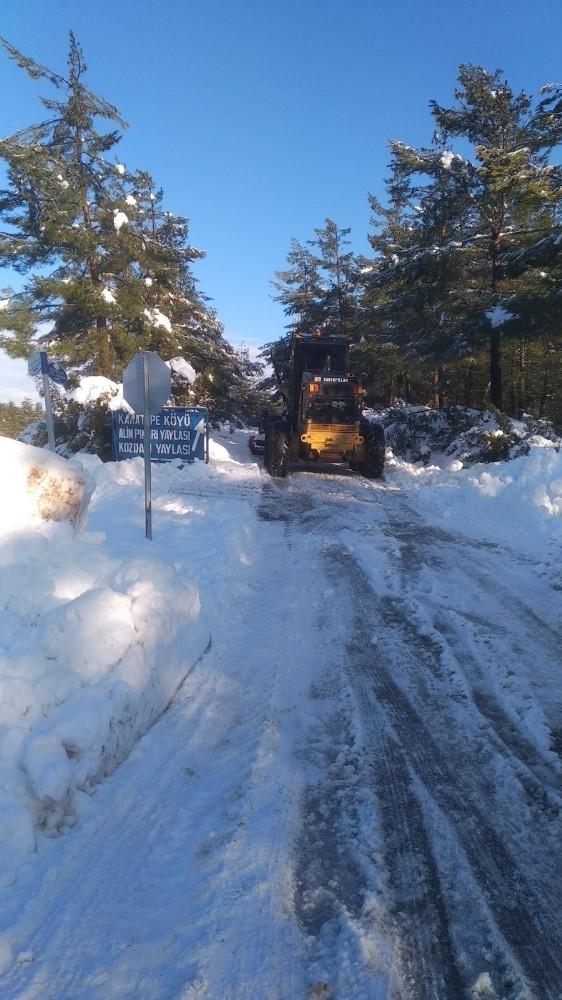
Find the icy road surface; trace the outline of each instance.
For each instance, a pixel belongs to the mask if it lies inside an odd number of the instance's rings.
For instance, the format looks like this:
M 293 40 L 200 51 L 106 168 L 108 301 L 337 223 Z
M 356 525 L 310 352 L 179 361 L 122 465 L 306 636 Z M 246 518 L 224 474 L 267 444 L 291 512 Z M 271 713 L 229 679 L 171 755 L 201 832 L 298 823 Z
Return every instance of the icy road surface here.
M 155 551 L 198 581 L 213 633 L 212 647 L 192 670 L 173 704 L 120 768 L 96 790 L 76 827 L 43 844 L 32 864 L 3 900 L 0 945 L 13 955 L 0 982 L 1 998 L 221 1000 L 383 1000 L 558 1000 L 562 995 L 562 717 L 559 595 L 534 563 L 515 552 L 426 525 L 389 472 L 384 482 L 369 483 L 355 476 L 299 473 L 280 483 L 264 477 L 238 437 L 221 441 L 240 463 L 195 480 L 156 473 Z M 135 524 L 128 526 L 131 494 L 102 493 L 90 516 L 90 530 L 112 530 L 118 555 L 138 549 L 142 517 L 137 481 Z

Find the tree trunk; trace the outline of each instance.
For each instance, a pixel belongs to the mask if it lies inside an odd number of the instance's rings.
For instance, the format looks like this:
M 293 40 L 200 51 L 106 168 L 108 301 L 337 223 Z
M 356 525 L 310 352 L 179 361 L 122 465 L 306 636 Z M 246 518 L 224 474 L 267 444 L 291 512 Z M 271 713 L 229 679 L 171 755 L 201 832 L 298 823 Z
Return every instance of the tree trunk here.
M 490 339 L 490 400 L 493 406 L 500 410 L 503 408 L 503 388 L 501 358 L 501 326 L 493 327 Z M 499 278 L 500 230 L 494 229 L 491 234 L 490 247 L 491 262 L 492 266 L 491 281 L 492 292 L 496 293 Z
M 444 409 L 446 405 L 446 396 L 444 388 L 444 382 L 445 370 L 444 366 L 440 365 L 434 370 L 433 377 L 433 385 L 434 407 L 440 410 Z
M 515 388 L 516 383 L 515 370 L 515 347 L 512 343 L 510 358 L 510 414 L 514 416 L 517 412 L 517 402 Z
M 545 419 L 547 401 L 550 393 L 549 376 L 548 369 L 545 369 L 543 378 L 543 382 L 541 394 L 538 411 L 538 419 Z
M 527 407 L 526 380 L 526 348 L 525 341 L 522 339 L 519 349 L 519 366 L 518 389 L 518 406 L 517 415 L 520 416 L 526 411 Z
M 411 386 L 408 371 L 404 375 L 404 394 L 405 402 L 409 404 L 411 401 Z
M 97 374 L 104 375 L 107 377 L 112 377 L 113 373 L 111 369 L 109 344 L 109 340 L 107 326 L 107 322 L 105 317 L 97 317 L 96 322 L 98 357 L 98 370 Z
M 395 378 L 393 373 L 390 377 L 388 392 L 388 405 L 390 408 L 393 404 L 394 396 L 394 380 Z
M 471 408 L 473 405 L 473 366 L 469 364 L 465 370 L 464 383 L 464 406 Z
M 490 401 L 493 406 L 500 410 L 503 408 L 503 389 L 501 359 L 501 334 L 499 326 L 492 329 L 490 340 Z

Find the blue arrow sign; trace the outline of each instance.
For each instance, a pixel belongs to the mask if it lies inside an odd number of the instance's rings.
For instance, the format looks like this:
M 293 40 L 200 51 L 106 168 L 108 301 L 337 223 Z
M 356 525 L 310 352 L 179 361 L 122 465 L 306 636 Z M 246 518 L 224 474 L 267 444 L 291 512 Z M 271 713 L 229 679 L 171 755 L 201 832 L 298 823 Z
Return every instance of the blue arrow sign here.
M 47 367 L 47 373 L 49 378 L 53 381 L 59 384 L 65 384 L 68 378 L 66 370 L 61 366 L 55 362 L 48 362 Z
M 203 408 L 166 407 L 150 417 L 151 429 L 151 461 L 161 462 L 180 459 L 189 463 L 197 459 L 208 461 L 207 437 L 208 429 L 208 411 Z M 144 456 L 143 423 L 142 416 L 115 410 L 112 415 L 113 446 L 114 458 L 118 460 Z
M 61 384 L 65 384 L 68 378 L 66 370 L 56 362 L 48 360 L 47 353 L 36 351 L 28 358 L 28 372 L 30 376 L 46 375 L 54 382 Z

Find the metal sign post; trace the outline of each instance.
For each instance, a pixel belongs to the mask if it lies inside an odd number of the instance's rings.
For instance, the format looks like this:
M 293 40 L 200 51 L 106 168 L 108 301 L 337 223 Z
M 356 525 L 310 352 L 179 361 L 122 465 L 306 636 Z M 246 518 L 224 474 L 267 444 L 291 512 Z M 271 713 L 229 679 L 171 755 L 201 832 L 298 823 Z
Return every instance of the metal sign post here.
M 145 481 L 145 537 L 152 541 L 152 519 L 151 496 L 151 454 L 150 431 L 151 417 L 149 403 L 149 369 L 146 355 L 143 351 L 143 375 L 144 397 L 144 459 Z
M 171 394 L 171 377 L 170 370 L 163 360 L 154 352 L 137 352 L 130 361 L 123 373 L 123 397 L 135 412 L 143 415 L 144 462 L 145 476 L 145 537 L 152 541 L 151 478 L 151 413 L 158 413 Z
M 49 378 L 46 364 L 42 368 L 42 372 L 45 406 L 49 449 L 54 452 L 55 450 L 55 440 L 53 418 L 50 391 Z M 46 358 L 46 354 L 42 354 L 42 361 Z
M 55 362 L 49 362 L 47 353 L 36 351 L 28 358 L 28 373 L 33 376 L 42 375 L 44 395 L 48 440 L 48 446 L 51 451 L 55 452 L 55 442 L 54 427 L 50 389 L 50 379 L 60 384 L 64 384 L 68 378 L 65 370 Z

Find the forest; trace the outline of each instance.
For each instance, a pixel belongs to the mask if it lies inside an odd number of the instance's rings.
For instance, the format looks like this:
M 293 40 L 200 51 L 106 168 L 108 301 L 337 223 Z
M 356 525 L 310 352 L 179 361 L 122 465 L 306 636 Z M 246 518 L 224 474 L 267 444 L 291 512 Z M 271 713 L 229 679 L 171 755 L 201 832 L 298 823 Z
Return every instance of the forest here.
M 350 336 L 354 371 L 365 380 L 370 404 L 390 406 L 395 399 L 441 407 L 453 405 L 496 409 L 518 417 L 526 414 L 562 425 L 562 376 L 561 361 L 562 279 L 561 167 L 554 159 L 562 137 L 562 88 L 545 85 L 536 100 L 524 92 L 515 93 L 500 72 L 462 64 L 451 108 L 430 103 L 435 129 L 427 147 L 418 149 L 392 139 L 385 203 L 370 195 L 369 258 L 353 253 L 349 231 L 330 218 L 306 241 L 292 240 L 285 268 L 276 273 L 275 292 L 287 315 L 289 330 L 321 329 Z
M 306 240 L 292 239 L 285 265 L 274 276 L 273 293 L 285 312 L 288 331 L 321 330 L 351 337 L 353 370 L 365 383 L 367 404 L 387 407 L 397 400 L 441 407 L 460 405 L 562 423 L 561 319 L 562 237 L 561 213 L 562 169 L 556 159 L 562 136 L 562 88 L 547 83 L 536 97 L 513 90 L 501 71 L 461 64 L 451 107 L 429 102 L 435 129 L 422 149 L 391 139 L 384 201 L 370 194 L 369 256 L 354 253 L 349 230 L 330 218 Z M 218 416 L 234 415 L 252 421 L 272 388 L 270 379 L 258 377 L 263 368 L 228 343 L 216 310 L 199 288 L 192 268 L 205 252 L 189 244 L 189 219 L 168 210 L 163 189 L 144 169 L 132 169 L 117 159 L 116 148 L 126 124 L 117 109 L 85 84 L 86 61 L 78 42 L 71 33 L 66 76 L 45 68 L 2 39 L 4 50 L 29 76 L 54 90 L 55 97 L 42 97 L 43 118 L 0 141 L 6 177 L 0 196 L 0 264 L 24 276 L 20 290 L 4 289 L 0 317 L 0 348 L 13 357 L 26 357 L 39 345 L 73 373 L 118 377 L 134 350 L 156 350 L 166 359 L 185 356 L 199 374 L 195 383 L 174 385 L 176 400 L 207 405 Z

